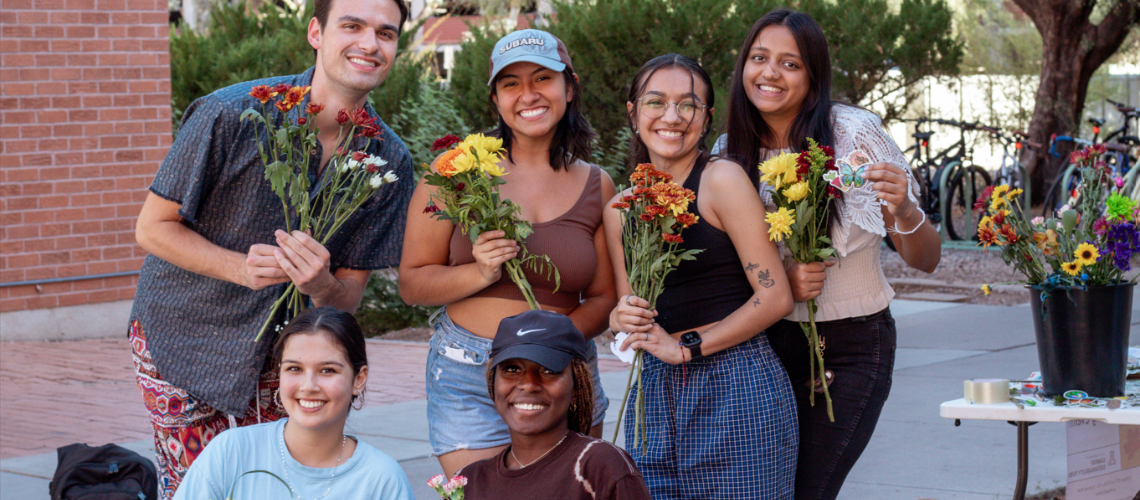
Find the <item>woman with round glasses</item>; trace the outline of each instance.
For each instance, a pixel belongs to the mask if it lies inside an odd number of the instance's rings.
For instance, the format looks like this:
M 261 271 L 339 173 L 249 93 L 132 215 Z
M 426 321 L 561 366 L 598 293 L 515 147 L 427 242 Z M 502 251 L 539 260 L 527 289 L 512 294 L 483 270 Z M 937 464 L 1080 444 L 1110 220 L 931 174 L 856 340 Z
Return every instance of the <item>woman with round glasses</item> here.
M 684 261 L 667 276 L 654 312 L 644 298 L 632 296 L 623 259 L 612 259 L 619 290 L 623 295 L 609 317 L 611 330 L 630 332 L 622 347 L 644 349 L 647 355 L 641 379 L 647 436 L 644 444 L 635 444 L 633 403 L 637 394 L 632 390 L 625 419 L 625 443 L 655 499 L 736 499 L 740 498 L 791 499 L 793 486 L 797 439 L 794 401 L 788 379 L 762 330 L 792 311 L 791 295 L 775 244 L 768 240 L 761 200 L 741 166 L 731 161 L 710 156 L 705 141 L 711 126 L 714 96 L 710 78 L 698 64 L 685 56 L 670 54 L 648 61 L 635 75 L 627 104 L 632 129 L 631 164 L 651 163 L 697 195 L 688 207 L 700 221 L 682 232 L 681 249 L 701 249 L 695 260 Z M 612 255 L 622 255 L 622 213 L 611 207 L 605 214 L 606 237 Z
M 758 184 L 757 164 L 780 153 L 803 151 L 808 137 L 833 147 L 839 161 L 860 150 L 870 161 L 858 185 L 849 186 L 834 205 L 829 232 L 841 265 L 826 263 L 798 264 L 788 256 L 784 261 L 796 305 L 794 312 L 767 330 L 773 347 L 788 371 L 797 400 L 801 443 L 796 474 L 796 499 L 835 499 L 846 477 L 870 439 L 890 389 L 896 340 L 895 325 L 888 307 L 894 293 L 886 281 L 878 259 L 883 236 L 889 235 L 903 260 L 912 267 L 931 273 L 940 261 L 940 237 L 917 205 L 918 184 L 911 176 L 906 159 L 881 127 L 880 119 L 869 111 L 830 101 L 831 68 L 826 38 L 818 25 L 807 14 L 777 9 L 758 20 L 744 39 L 731 84 L 727 136 L 718 141 L 719 151 L 745 165 L 772 211 L 770 186 Z M 798 323 L 809 319 L 805 301 L 814 298 L 818 307 L 816 318 L 824 354 L 835 419 L 832 423 L 819 397 L 811 407 L 808 391 L 822 392 L 821 381 L 810 382 L 808 343 Z M 850 166 L 858 170 L 860 161 L 852 159 Z
M 520 206 L 522 217 L 532 223 L 534 232 L 525 240 L 530 253 L 549 256 L 560 273 L 560 287 L 547 274 L 526 271 L 526 276 L 542 309 L 567 315 L 589 340 L 606 329 L 606 316 L 616 301 L 611 266 L 601 227 L 603 203 L 615 194 L 612 180 L 598 167 L 582 161 L 595 134 L 581 111 L 581 91 L 564 43 L 548 33 L 527 28 L 507 35 L 498 41 L 491 56 L 490 99 L 500 121 L 494 134 L 501 138 L 507 153 L 499 165 L 507 172 L 499 193 Z M 501 320 L 530 309 L 516 285 L 502 271 L 502 264 L 518 255 L 518 242 L 504 238 L 503 231 L 483 232 L 474 243 L 453 224 L 423 213 L 432 191 L 421 181 L 410 202 L 399 280 L 401 297 L 410 304 L 444 306 L 430 321 L 435 329 L 426 369 L 429 437 L 434 452 L 448 478 L 468 463 L 499 454 L 510 442 L 510 435 L 487 393 L 485 378 L 491 344 Z M 595 386 L 592 436 L 599 437 L 608 402 L 601 389 L 594 342 L 588 342 L 587 362 L 591 367 Z

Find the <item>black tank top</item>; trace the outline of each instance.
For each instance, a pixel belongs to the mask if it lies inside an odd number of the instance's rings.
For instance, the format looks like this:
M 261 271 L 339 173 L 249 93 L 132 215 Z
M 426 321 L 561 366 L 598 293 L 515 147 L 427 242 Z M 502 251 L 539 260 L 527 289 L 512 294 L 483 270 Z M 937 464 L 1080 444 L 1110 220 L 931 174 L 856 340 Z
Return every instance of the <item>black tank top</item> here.
M 683 242 L 677 246 L 682 249 L 703 249 L 694 260 L 682 261 L 675 270 L 666 276 L 664 289 L 657 301 L 656 307 L 659 314 L 655 321 L 670 333 L 678 333 L 700 326 L 722 320 L 743 305 L 754 293 L 729 235 L 703 220 L 681 232 Z M 702 154 L 684 184 L 700 199 L 699 187 L 703 171 L 708 162 L 708 157 Z M 700 216 L 699 210 L 695 201 L 688 206 L 693 214 Z

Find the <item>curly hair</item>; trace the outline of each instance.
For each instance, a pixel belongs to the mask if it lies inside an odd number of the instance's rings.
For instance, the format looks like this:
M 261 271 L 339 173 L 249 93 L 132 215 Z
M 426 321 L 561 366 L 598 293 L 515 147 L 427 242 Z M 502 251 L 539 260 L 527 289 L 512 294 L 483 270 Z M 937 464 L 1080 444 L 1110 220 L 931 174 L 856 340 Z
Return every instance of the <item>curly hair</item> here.
M 589 367 L 583 359 L 574 358 L 571 363 L 570 368 L 572 372 L 574 386 L 568 416 L 568 426 L 570 430 L 584 434 L 588 434 L 592 426 L 593 418 L 593 382 Z M 487 371 L 487 382 L 488 392 L 492 400 L 495 400 L 494 378 L 497 367 Z

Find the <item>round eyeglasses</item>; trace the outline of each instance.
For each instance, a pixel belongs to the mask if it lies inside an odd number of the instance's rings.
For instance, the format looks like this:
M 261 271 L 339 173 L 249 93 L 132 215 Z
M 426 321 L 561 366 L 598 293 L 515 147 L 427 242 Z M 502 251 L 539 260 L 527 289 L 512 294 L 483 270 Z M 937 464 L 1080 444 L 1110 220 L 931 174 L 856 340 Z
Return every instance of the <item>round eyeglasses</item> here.
M 652 95 L 647 95 L 638 99 L 640 112 L 645 118 L 652 119 L 657 119 L 662 117 L 666 112 L 667 108 L 671 105 L 675 106 L 678 117 L 685 121 L 692 121 L 696 115 L 697 111 L 707 108 L 707 105 L 702 104 L 691 99 L 687 99 L 677 102 L 670 102 L 661 97 Z

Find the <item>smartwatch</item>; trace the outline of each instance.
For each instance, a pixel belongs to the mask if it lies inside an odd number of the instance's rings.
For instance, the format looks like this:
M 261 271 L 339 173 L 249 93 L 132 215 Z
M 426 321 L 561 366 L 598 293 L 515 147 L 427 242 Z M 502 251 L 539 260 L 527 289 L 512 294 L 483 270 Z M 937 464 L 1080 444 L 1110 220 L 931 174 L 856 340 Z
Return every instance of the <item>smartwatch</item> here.
M 681 346 L 690 349 L 691 357 L 690 361 L 695 361 L 703 358 L 700 347 L 702 340 L 699 333 L 695 330 L 694 330 L 681 334 Z

